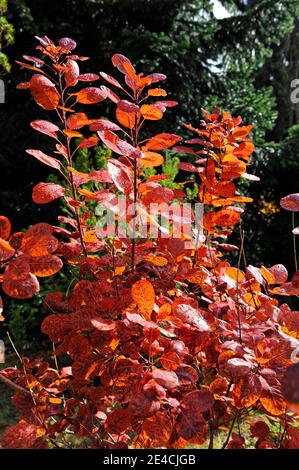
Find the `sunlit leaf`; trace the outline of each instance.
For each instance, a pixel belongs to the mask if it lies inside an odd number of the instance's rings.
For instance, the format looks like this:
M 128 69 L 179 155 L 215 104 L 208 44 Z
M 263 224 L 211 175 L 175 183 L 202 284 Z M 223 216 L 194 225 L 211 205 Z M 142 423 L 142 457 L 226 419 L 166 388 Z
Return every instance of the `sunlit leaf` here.
M 115 159 L 108 159 L 107 169 L 109 174 L 117 188 L 122 192 L 128 195 L 132 191 L 133 183 L 129 168 L 117 160 Z
M 59 127 L 52 123 L 48 121 L 42 120 L 35 120 L 30 123 L 31 127 L 37 131 L 41 133 L 45 134 L 53 138 L 57 139 L 57 131 L 59 131 Z
M 162 111 L 153 105 L 147 105 L 145 104 L 141 106 L 140 111 L 145 120 L 160 120 L 163 116 L 163 111 Z
M 4 240 L 6 240 L 9 238 L 11 231 L 11 224 L 8 218 L 4 216 L 0 216 L 0 238 Z
M 291 194 L 281 199 L 280 202 L 281 207 L 285 209 L 286 210 L 296 212 L 294 211 L 299 211 L 299 193 L 293 193 L 295 194 Z
M 139 161 L 141 167 L 145 168 L 149 168 L 159 166 L 163 164 L 164 160 L 163 156 L 155 152 L 145 151 L 142 156 L 142 157 Z
M 79 67 L 76 61 L 69 59 L 68 59 L 66 63 L 67 70 L 64 74 L 64 78 L 67 86 L 70 87 L 70 86 L 74 86 L 78 83 L 78 79 L 80 74 Z
M 118 70 L 124 74 L 129 76 L 130 77 L 135 77 L 136 73 L 134 68 L 129 59 L 124 56 L 120 54 L 114 54 L 112 57 L 112 62 L 115 67 L 119 69 Z
M 0 238 L 0 262 L 5 261 L 9 259 L 14 255 L 15 251 L 13 247 L 7 241 Z

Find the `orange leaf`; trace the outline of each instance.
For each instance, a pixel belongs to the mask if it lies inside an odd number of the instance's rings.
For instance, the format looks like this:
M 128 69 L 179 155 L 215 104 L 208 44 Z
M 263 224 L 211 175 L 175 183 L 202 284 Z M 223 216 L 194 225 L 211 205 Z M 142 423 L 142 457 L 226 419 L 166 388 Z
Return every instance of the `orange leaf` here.
M 61 165 L 59 161 L 56 159 L 43 153 L 42 151 L 33 149 L 28 149 L 27 148 L 26 153 L 32 156 L 46 165 L 58 170 L 60 170 Z
M 14 255 L 15 251 L 10 245 L 8 242 L 0 238 L 0 261 L 5 261 L 9 259 Z
M 175 144 L 179 142 L 182 138 L 174 134 L 162 133 L 158 134 L 153 137 L 149 139 L 144 147 L 144 149 L 149 150 L 163 150 L 171 147 Z
M 268 269 L 263 266 L 260 269 L 260 271 L 263 277 L 269 285 L 271 285 L 275 284 L 275 278 L 274 274 L 269 271 Z
M 280 206 L 286 210 L 296 212 L 294 211 L 299 211 L 299 193 L 295 193 L 287 196 L 286 196 L 280 200 Z
M 46 277 L 51 276 L 55 274 L 62 268 L 63 264 L 61 260 L 57 256 L 49 255 L 44 256 L 32 257 L 29 262 L 30 266 L 30 270 L 32 274 L 34 274 L 39 277 Z
M 38 204 L 45 204 L 51 202 L 56 199 L 59 198 L 64 195 L 65 191 L 65 188 L 57 184 L 53 183 L 45 183 L 41 182 L 34 186 L 32 196 L 33 201 Z

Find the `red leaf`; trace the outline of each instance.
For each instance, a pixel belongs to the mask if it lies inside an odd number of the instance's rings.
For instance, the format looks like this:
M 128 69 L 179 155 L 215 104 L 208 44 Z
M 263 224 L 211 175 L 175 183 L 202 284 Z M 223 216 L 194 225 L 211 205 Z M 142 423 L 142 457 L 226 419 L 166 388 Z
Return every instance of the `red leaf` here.
M 101 102 L 107 97 L 107 94 L 103 87 L 101 88 L 92 87 L 88 87 L 76 93 L 71 94 L 72 96 L 76 96 L 77 102 L 84 104 L 93 104 Z
M 80 148 L 88 148 L 96 146 L 99 140 L 99 138 L 95 136 L 91 136 L 91 137 L 85 139 L 80 142 L 79 147 Z
M 33 97 L 37 104 L 47 110 L 53 110 L 57 108 L 59 103 L 60 97 L 58 92 L 55 87 L 54 83 L 44 76 L 39 74 L 32 75 L 30 82 L 30 90 Z
M 10 263 L 6 269 L 5 275 L 9 278 L 13 280 L 25 280 L 28 276 L 30 272 L 29 258 L 25 255 L 20 255 L 11 262 Z
M 16 63 L 22 67 L 24 67 L 24 68 L 38 72 L 41 74 L 45 73 L 39 68 L 39 67 L 25 63 L 20 61 L 16 61 Z
M 114 321 L 110 320 L 108 320 L 97 317 L 97 318 L 91 320 L 91 323 L 94 327 L 95 328 L 100 331 L 110 331 L 116 328 L 116 324 Z
M 120 434 L 125 431 L 129 428 L 132 417 L 131 413 L 127 410 L 119 409 L 113 409 L 109 414 L 106 421 L 105 425 L 107 429 L 110 433 L 115 434 Z
M 176 101 L 165 100 L 161 101 L 157 101 L 154 105 L 162 108 L 173 107 L 178 105 L 178 102 Z
M 52 236 L 53 228 L 48 224 L 43 223 L 39 223 L 31 227 L 25 234 L 22 240 L 21 250 L 26 254 L 33 256 L 42 256 L 47 255 L 54 252 L 58 247 L 58 240 Z
M 169 440 L 172 432 L 172 421 L 168 415 L 167 410 L 162 410 L 164 411 L 159 412 L 152 416 L 145 419 L 142 426 L 142 434 L 137 437 L 137 442 L 142 442 L 143 439 L 145 439 L 144 448 L 159 448 L 164 447 Z
M 175 372 L 156 368 L 152 371 L 152 375 L 156 382 L 164 388 L 167 389 L 171 389 L 176 387 L 179 385 L 179 381 L 177 376 Z
M 268 390 L 263 392 L 260 398 L 260 401 L 266 411 L 275 416 L 279 416 L 285 413 L 286 407 L 286 403 L 281 392 L 278 387 L 274 386 L 269 386 Z
M 101 88 L 106 94 L 107 98 L 109 98 L 113 103 L 117 104 L 120 100 L 120 98 L 111 90 L 107 87 L 105 86 L 101 86 Z
M 2 447 L 9 449 L 25 449 L 32 448 L 45 447 L 45 445 L 39 445 L 39 441 L 41 444 L 41 439 L 38 439 L 38 432 L 39 428 L 32 424 L 23 421 L 19 423 L 8 428 L 4 433 L 2 437 Z
M 65 191 L 65 188 L 57 184 L 53 183 L 45 183 L 41 182 L 36 185 L 33 189 L 32 198 L 35 203 L 40 204 L 45 204 L 51 202 L 56 199 L 64 195 Z
M 122 89 L 122 87 L 120 83 L 113 77 L 103 72 L 100 72 L 100 74 L 104 80 L 105 80 L 109 83 L 117 87 L 118 88 Z
M 39 284 L 36 278 L 33 274 L 29 274 L 25 279 L 21 280 L 13 280 L 8 277 L 7 278 L 4 273 L 4 278 L 2 287 L 4 292 L 8 295 L 13 298 L 23 299 L 30 298 L 37 294 L 39 291 Z
M 24 82 L 19 84 L 15 87 L 18 89 L 29 89 L 30 87 L 30 83 L 28 82 Z
M 56 169 L 59 170 L 60 170 L 61 165 L 59 161 L 56 159 L 43 153 L 42 151 L 33 149 L 27 149 L 26 152 L 27 153 L 32 156 L 46 165 Z
M 118 125 L 106 119 L 101 119 L 103 120 L 98 120 L 90 125 L 89 129 L 92 131 L 105 131 L 103 130 L 117 131 L 122 130 Z
M 174 311 L 175 315 L 186 323 L 193 326 L 201 332 L 206 332 L 210 331 L 210 327 L 206 321 L 201 314 L 200 311 L 188 304 L 183 302 L 178 304 L 174 305 Z
M 151 96 L 166 96 L 167 94 L 167 93 L 164 89 L 158 88 L 152 88 L 154 89 L 149 89 L 148 91 L 148 95 Z
M 144 168 L 150 168 L 162 165 L 164 162 L 164 158 L 159 154 L 155 152 L 151 152 L 145 151 L 139 161 L 140 166 Z
M 25 55 L 23 55 L 23 59 L 28 60 L 26 61 L 32 62 L 36 65 L 43 65 L 44 63 L 44 61 L 36 57 Z
M 130 129 L 133 129 L 140 117 L 140 113 L 130 112 L 126 112 L 118 108 L 116 110 L 116 117 L 118 121 L 121 125 Z
M 284 265 L 280 264 L 277 264 L 269 268 L 269 271 L 274 275 L 275 279 L 275 284 L 282 284 L 286 282 L 287 282 L 288 276 L 288 272 Z
M 166 75 L 158 73 L 155 73 L 148 75 L 145 77 L 148 81 L 149 79 L 150 84 L 165 80 L 167 78 Z
M 139 106 L 135 105 L 135 104 L 130 102 L 126 100 L 119 100 L 118 102 L 118 106 L 122 111 L 130 113 L 134 113 L 139 112 L 140 109 Z
M 293 404 L 299 405 L 299 363 L 296 363 L 287 368 L 282 381 L 282 391 L 284 396 L 288 403 Z
M 178 435 L 187 440 L 194 438 L 195 436 L 202 439 L 201 443 L 205 442 L 207 431 L 207 424 L 202 415 L 198 410 L 188 407 L 182 410 L 177 419 L 176 426 L 177 431 Z
M 160 120 L 163 116 L 163 111 L 155 106 L 156 105 L 151 105 L 145 104 L 141 106 L 140 111 L 145 120 Z
M 0 262 L 5 261 L 9 259 L 14 255 L 15 251 L 8 242 L 0 238 Z

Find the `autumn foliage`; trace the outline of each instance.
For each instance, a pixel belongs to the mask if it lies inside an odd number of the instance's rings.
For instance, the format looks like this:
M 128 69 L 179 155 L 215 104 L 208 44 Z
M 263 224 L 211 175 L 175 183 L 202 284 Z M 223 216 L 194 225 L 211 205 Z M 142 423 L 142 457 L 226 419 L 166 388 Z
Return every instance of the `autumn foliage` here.
M 55 44 L 45 36 L 37 39 L 41 58 L 26 56 L 20 65 L 34 72 L 29 81 L 18 85 L 19 89 L 28 89 L 39 107 L 53 112 L 53 122 L 41 119 L 30 122 L 33 129 L 48 136 L 53 142 L 53 157 L 37 149 L 28 149 L 27 154 L 59 173 L 62 183 L 39 182 L 33 189 L 33 202 L 45 204 L 62 197 L 73 216 L 59 216 L 59 227 L 41 223 L 24 232 L 11 234 L 11 224 L 5 216 L 0 217 L 0 254 L 2 290 L 12 298 L 29 298 L 39 293 L 39 278 L 55 275 L 65 265 L 74 272 L 73 282 L 67 292 L 53 292 L 43 299 L 49 314 L 42 324 L 42 331 L 55 345 L 56 368 L 41 359 L 31 360 L 23 358 L 19 368 L 7 368 L 1 371 L 1 377 L 16 388 L 13 401 L 19 412 L 20 422 L 4 431 L 2 446 L 10 448 L 43 448 L 56 445 L 61 436 L 72 434 L 82 437 L 90 448 L 164 447 L 179 448 L 206 443 L 212 449 L 216 432 L 225 432 L 224 448 L 245 448 L 248 444 L 238 430 L 241 422 L 248 423 L 256 448 L 299 448 L 298 411 L 298 390 L 299 314 L 283 302 L 283 296 L 299 296 L 299 274 L 296 270 L 291 277 L 281 263 L 271 267 L 247 265 L 241 221 L 245 206 L 251 199 L 239 193 L 236 185 L 238 178 L 257 179 L 246 171 L 255 146 L 249 136 L 252 126 L 241 125 L 241 118 L 216 110 L 209 114 L 203 111 L 203 119 L 193 125 L 184 123 L 187 140 L 171 133 L 148 134 L 152 121 L 160 120 L 168 109 L 178 104 L 166 98 L 168 92 L 159 85 L 166 77 L 160 73 L 138 74 L 127 57 L 117 54 L 111 58 L 119 79 L 105 74 L 81 73 L 79 67 L 87 58 L 74 54 L 75 42 L 67 37 Z M 186 239 L 163 234 L 158 225 L 158 237 L 137 238 L 110 236 L 103 237 L 92 221 L 89 201 L 97 201 L 131 224 L 137 214 L 148 214 L 152 203 L 182 204 L 186 198 L 183 181 L 179 190 L 162 185 L 168 178 L 160 172 L 148 177 L 145 169 L 161 166 L 166 148 L 181 154 L 180 168 L 187 181 L 192 172 L 199 183 L 198 202 L 204 203 L 203 234 L 198 236 L 194 248 L 186 247 Z M 106 169 L 83 173 L 74 168 L 77 149 L 94 147 L 103 142 L 113 152 Z M 88 110 L 104 100 L 110 100 L 115 110 L 115 121 L 94 117 L 99 112 Z M 117 197 L 120 193 L 136 206 L 131 214 L 118 213 Z M 281 206 L 290 211 L 299 211 L 299 194 L 285 197 Z M 234 246 L 227 240 L 234 227 L 240 231 L 241 247 Z M 230 251 L 239 252 L 237 266 L 231 266 L 225 256 Z M 89 84 L 101 80 L 106 84 L 95 86 Z

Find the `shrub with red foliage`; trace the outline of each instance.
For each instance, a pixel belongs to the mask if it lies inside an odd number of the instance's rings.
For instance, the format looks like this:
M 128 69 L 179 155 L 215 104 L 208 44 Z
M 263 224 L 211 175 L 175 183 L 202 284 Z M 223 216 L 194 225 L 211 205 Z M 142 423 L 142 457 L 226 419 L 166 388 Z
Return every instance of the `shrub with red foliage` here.
M 237 430 L 241 420 L 248 423 L 257 448 L 298 447 L 296 423 L 298 371 L 297 358 L 299 331 L 298 314 L 276 298 L 299 294 L 298 270 L 291 280 L 283 265 L 254 267 L 246 264 L 244 244 L 239 248 L 226 242 L 233 227 L 240 224 L 244 205 L 252 199 L 239 194 L 235 183 L 238 178 L 257 179 L 246 171 L 254 146 L 249 136 L 252 126 L 241 126 L 241 119 L 216 110 L 211 114 L 203 113 L 203 118 L 196 127 L 185 123 L 191 137 L 182 145 L 177 145 L 182 138 L 168 132 L 149 137 L 143 129 L 148 122 L 161 119 L 168 108 L 177 105 L 175 101 L 165 99 L 167 92 L 156 85 L 167 77 L 159 73 L 139 74 L 127 58 L 119 54 L 112 56 L 112 63 L 125 79 L 120 81 L 102 72 L 101 76 L 109 86 L 84 86 L 85 82 L 96 82 L 100 77 L 95 74 L 81 74 L 78 63 L 87 59 L 73 53 L 76 43 L 67 37 L 54 44 L 48 37 L 38 38 L 42 59 L 27 56 L 21 65 L 34 72 L 32 78 L 18 87 L 30 91 L 37 105 L 60 116 L 60 123 L 41 120 L 31 122 L 33 129 L 53 138 L 56 157 L 31 149 L 27 153 L 61 174 L 66 184 L 40 183 L 33 188 L 33 201 L 44 204 L 62 196 L 73 216 L 59 218 L 66 229 L 39 223 L 23 234 L 10 235 L 10 223 L 3 215 L 0 219 L 0 256 L 4 293 L 16 298 L 27 298 L 37 294 L 39 289 L 38 277 L 51 276 L 61 269 L 62 261 L 71 266 L 80 275 L 67 292 L 52 292 L 44 300 L 51 312 L 42 325 L 42 330 L 55 345 L 55 356 L 68 355 L 70 365 L 58 371 L 42 360 L 31 361 L 24 359 L 21 367 L 1 370 L 2 379 L 18 388 L 13 399 L 21 421 L 5 431 L 2 441 L 4 447 L 45 447 L 62 434 L 74 433 L 83 437 L 91 448 L 161 447 L 178 448 L 208 442 L 211 449 L 217 430 L 227 430 L 224 448 L 245 448 L 247 443 Z M 203 233 L 192 248 L 186 248 L 185 240 L 163 235 L 160 226 L 158 238 L 103 237 L 90 222 L 88 201 L 98 201 L 106 207 L 118 210 L 116 195 L 121 194 L 138 205 L 132 214 L 125 215 L 129 224 L 139 210 L 148 215 L 151 202 L 184 202 L 184 192 L 162 186 L 163 174 L 145 177 L 144 168 L 159 167 L 163 162 L 163 150 L 170 149 L 193 157 L 193 163 L 181 162 L 181 170 L 196 174 L 199 180 L 198 201 L 204 204 Z M 107 170 L 82 173 L 73 168 L 77 148 L 93 148 L 100 141 L 111 149 L 114 156 L 108 160 Z M 110 100 L 116 109 L 116 122 L 91 118 L 82 111 L 77 112 L 77 104 L 90 105 L 99 103 L 105 99 Z M 239 264 L 234 268 L 225 259 L 225 251 L 239 250 Z M 298 195 L 293 195 L 281 203 L 289 210 L 297 210 Z M 272 434 L 269 424 L 279 421 L 282 432 Z M 89 128 L 91 134 L 83 134 L 83 128 Z M 75 144 L 74 138 L 81 138 L 80 145 Z

